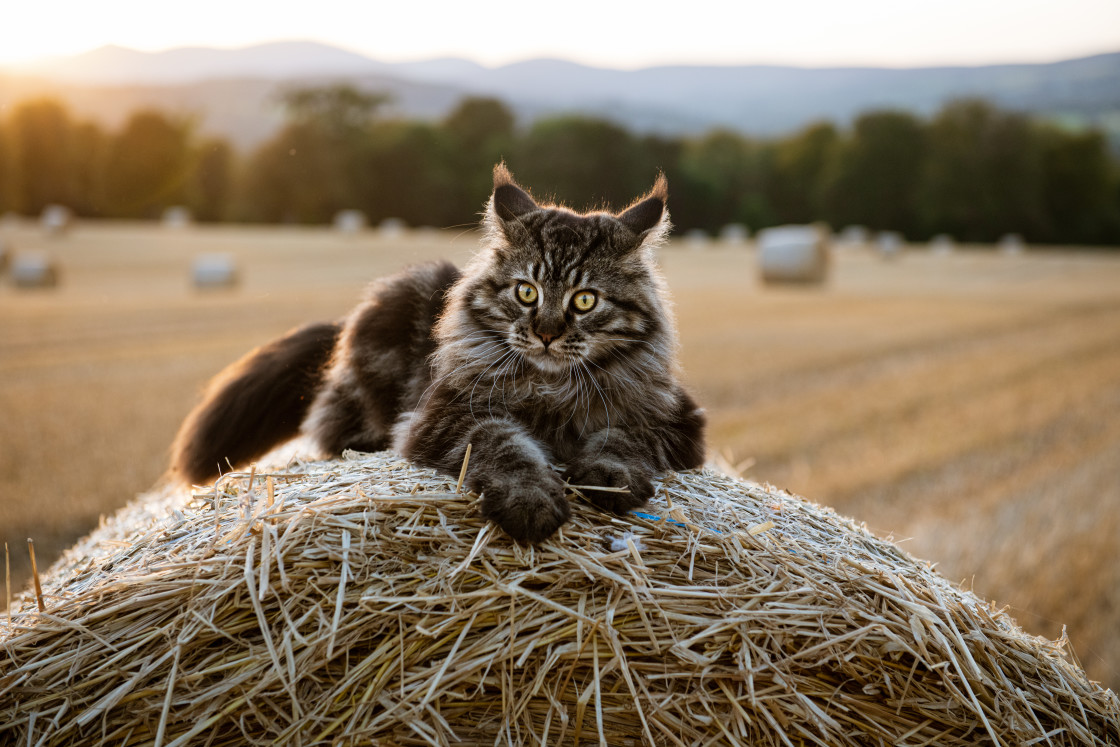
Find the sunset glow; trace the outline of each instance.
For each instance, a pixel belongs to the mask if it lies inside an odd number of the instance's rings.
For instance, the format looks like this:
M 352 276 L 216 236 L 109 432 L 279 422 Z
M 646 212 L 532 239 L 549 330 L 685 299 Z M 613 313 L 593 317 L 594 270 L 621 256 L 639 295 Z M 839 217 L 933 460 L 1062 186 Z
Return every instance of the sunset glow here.
M 651 3 L 645 8 L 579 0 L 549 7 L 505 0 L 484 4 L 453 2 L 355 4 L 334 0 L 305 4 L 200 0 L 170 12 L 165 4 L 126 0 L 106 0 L 96 3 L 48 0 L 5 9 L 0 35 L 0 64 L 19 64 L 46 57 L 78 54 L 110 43 L 148 51 L 184 46 L 238 47 L 283 39 L 312 39 L 391 61 L 458 55 L 491 65 L 537 57 L 560 57 L 602 66 L 630 68 L 669 63 L 713 64 L 766 63 L 815 66 L 854 65 L 904 66 L 1049 61 L 1120 49 L 1120 4 L 1110 0 L 1075 0 L 1061 4 L 1036 0 L 954 0 L 921 6 L 889 0 L 856 0 L 844 4 L 821 0 L 784 4 L 763 4 L 698 0 L 669 11 Z

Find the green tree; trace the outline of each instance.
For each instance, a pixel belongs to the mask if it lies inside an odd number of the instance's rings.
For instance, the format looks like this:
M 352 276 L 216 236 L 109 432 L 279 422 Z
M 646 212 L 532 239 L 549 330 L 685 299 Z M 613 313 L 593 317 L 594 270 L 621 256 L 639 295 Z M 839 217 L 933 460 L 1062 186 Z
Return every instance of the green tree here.
M 646 153 L 628 130 L 606 120 L 575 116 L 564 116 L 537 121 L 523 138 L 509 163 L 511 170 L 522 183 L 550 190 L 549 194 L 537 194 L 542 198 L 552 198 L 576 208 L 604 205 L 620 208 L 652 185 L 656 170 L 655 165 L 646 161 Z
M 106 214 L 115 217 L 155 218 L 168 205 L 183 204 L 192 163 L 190 147 L 191 127 L 186 121 L 175 121 L 158 111 L 144 110 L 133 114 L 120 132 L 112 138 L 108 149 L 104 182 L 104 205 Z
M 773 170 L 770 183 L 770 198 L 779 223 L 809 223 L 821 219 L 825 214 L 822 183 L 828 166 L 835 157 L 840 141 L 840 134 L 832 123 L 823 122 L 814 124 L 791 136 L 776 142 L 774 150 Z
M 234 179 L 234 151 L 228 142 L 222 139 L 214 138 L 203 142 L 198 148 L 194 158 L 191 179 L 188 189 L 189 194 L 188 203 L 195 218 L 206 222 L 223 220 L 231 216 Z
M 773 225 L 776 216 L 767 196 L 772 162 L 772 148 L 753 142 L 732 131 L 712 131 L 701 138 L 686 142 L 677 169 L 669 174 L 677 183 L 672 200 L 674 221 L 681 229 L 700 228 L 712 233 L 727 223 L 744 223 L 753 227 Z
M 110 138 L 98 125 L 90 123 L 81 123 L 74 126 L 71 133 L 72 144 L 70 162 L 71 198 L 69 206 L 79 215 L 94 217 L 102 215 L 104 202 L 104 182 L 106 171 L 106 161 Z
M 929 126 L 929 158 L 925 167 L 921 197 L 923 223 L 927 232 L 944 231 L 966 241 L 991 241 L 1010 231 L 1036 238 L 1047 229 L 1042 195 L 1043 169 L 1041 148 L 1031 124 L 1025 116 L 1000 111 L 984 101 L 966 100 L 947 104 Z
M 73 123 L 68 112 L 59 102 L 48 99 L 38 99 L 18 105 L 9 117 L 8 125 L 11 150 L 11 181 L 13 193 L 13 208 L 26 214 L 38 215 L 47 204 L 58 203 L 70 206 L 75 195 L 71 167 L 71 156 L 73 149 Z
M 1042 199 L 1046 224 L 1042 240 L 1057 242 L 1087 244 L 1120 243 L 1120 181 L 1117 177 L 1117 168 L 1110 156 L 1106 139 L 1100 132 L 1067 133 L 1051 126 L 1037 130 L 1042 155 L 1043 189 Z
M 498 99 L 467 97 L 441 122 L 455 187 L 450 197 L 453 203 L 451 220 L 456 224 L 474 221 L 491 188 L 491 170 L 494 165 L 511 154 L 513 150 L 515 117 L 507 106 Z
M 457 207 L 457 197 L 460 193 L 448 155 L 449 150 L 445 133 L 440 127 L 418 122 L 387 122 L 376 125 L 371 132 L 372 148 L 363 163 L 365 168 L 373 177 L 371 189 L 364 194 L 363 209 L 375 222 L 390 217 L 399 218 L 412 225 L 450 226 L 464 223 L 464 216 Z
M 874 229 L 901 231 L 912 236 L 918 229 L 918 211 L 919 191 L 927 155 L 926 134 L 922 123 L 906 112 L 881 111 L 861 115 L 855 122 L 852 132 L 837 147 L 822 179 L 824 218 L 833 225 L 862 224 Z
M 14 151 L 11 143 L 6 120 L 0 118 L 0 214 L 17 209 L 17 202 L 15 196 L 14 163 Z
M 371 132 L 377 110 L 388 98 L 382 94 L 364 92 L 349 86 L 297 89 L 287 92 L 283 98 L 288 122 L 280 133 L 261 147 L 251 158 L 241 200 L 246 217 L 267 221 L 328 222 L 338 210 L 357 207 L 367 203 L 374 188 L 374 176 L 369 163 L 373 146 Z

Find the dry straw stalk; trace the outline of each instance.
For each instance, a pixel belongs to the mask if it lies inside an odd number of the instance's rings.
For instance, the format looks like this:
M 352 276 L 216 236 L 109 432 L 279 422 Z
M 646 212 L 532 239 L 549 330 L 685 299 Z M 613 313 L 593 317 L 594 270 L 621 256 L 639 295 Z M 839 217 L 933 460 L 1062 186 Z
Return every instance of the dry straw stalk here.
M 25 593 L 0 631 L 0 742 L 17 744 L 224 745 L 387 744 L 943 745 L 1120 744 L 1120 700 L 1088 679 L 1065 644 L 1028 636 L 1009 617 L 863 529 L 798 497 L 708 471 L 667 475 L 644 514 L 615 517 L 573 496 L 573 520 L 539 548 L 516 544 L 478 515 L 476 495 L 456 493 L 456 479 L 414 468 L 393 454 L 380 453 L 223 478 L 210 491 L 191 495 L 169 489 L 141 498 L 71 550 L 42 579 L 47 611 L 40 614 Z

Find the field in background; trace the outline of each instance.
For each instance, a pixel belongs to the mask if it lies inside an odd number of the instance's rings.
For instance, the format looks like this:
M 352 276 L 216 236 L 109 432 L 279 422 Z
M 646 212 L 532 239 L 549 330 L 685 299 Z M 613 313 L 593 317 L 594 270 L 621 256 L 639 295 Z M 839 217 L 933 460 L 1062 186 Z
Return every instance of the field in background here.
M 675 244 L 661 253 L 682 330 L 682 360 L 690 386 L 710 411 L 712 452 L 751 479 L 772 483 L 826 504 L 901 542 L 907 550 L 1013 612 L 1028 631 L 1055 639 L 1065 624 L 1076 651 L 1093 678 L 1120 687 L 1120 269 L 1120 254 L 1034 253 L 1012 257 L 978 249 L 941 256 L 915 250 L 890 263 L 858 250 L 839 252 L 831 282 L 824 289 L 762 287 L 755 276 L 753 252 L 740 247 L 693 251 Z M 14 584 L 27 581 L 25 539 L 33 536 L 43 566 L 106 515 L 159 480 L 173 434 L 207 378 L 245 351 L 304 321 L 339 317 L 354 304 L 366 280 L 411 262 L 444 256 L 462 262 L 476 246 L 473 232 L 412 233 L 390 241 L 370 232 L 354 237 L 317 229 L 195 228 L 179 231 L 138 224 L 81 224 L 68 236 L 50 239 L 31 227 L 0 228 L 16 250 L 47 249 L 62 263 L 61 287 L 53 291 L 20 291 L 0 284 L 0 537 L 11 549 Z M 197 252 L 233 252 L 245 279 L 238 291 L 199 293 L 189 285 L 190 261 Z

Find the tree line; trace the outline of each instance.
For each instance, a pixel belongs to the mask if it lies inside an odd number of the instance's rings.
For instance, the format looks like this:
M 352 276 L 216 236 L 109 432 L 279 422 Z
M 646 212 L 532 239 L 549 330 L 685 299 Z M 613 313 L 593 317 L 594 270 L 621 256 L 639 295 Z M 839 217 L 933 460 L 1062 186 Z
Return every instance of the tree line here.
M 0 211 L 35 215 L 52 202 L 66 205 L 83 217 L 154 218 L 170 205 L 187 205 L 197 220 L 325 223 L 341 209 L 360 209 L 375 223 L 392 216 L 413 225 L 454 226 L 473 224 L 490 190 L 490 167 L 503 158 L 521 182 L 573 207 L 621 206 L 648 188 L 660 170 L 670 179 L 670 210 L 677 228 L 715 232 L 728 223 L 742 223 L 754 230 L 772 225 L 824 221 L 837 228 L 858 223 L 874 230 L 896 230 L 917 241 L 943 232 L 963 241 L 991 241 L 1012 231 L 1032 242 L 1120 245 L 1120 166 L 1100 131 L 1071 132 L 976 100 L 952 101 L 929 119 L 894 110 L 866 112 L 845 129 L 822 121 L 785 137 L 761 139 L 722 129 L 687 138 L 637 134 L 607 120 L 576 115 L 548 117 L 521 129 L 507 106 L 495 99 L 468 98 L 441 121 L 409 121 L 382 116 L 386 97 L 345 86 L 291 90 L 284 96 L 285 124 L 271 139 L 250 152 L 239 152 L 225 140 L 200 136 L 194 120 L 153 110 L 137 111 L 116 131 L 76 119 L 56 100 L 33 100 L 13 107 L 0 122 Z

